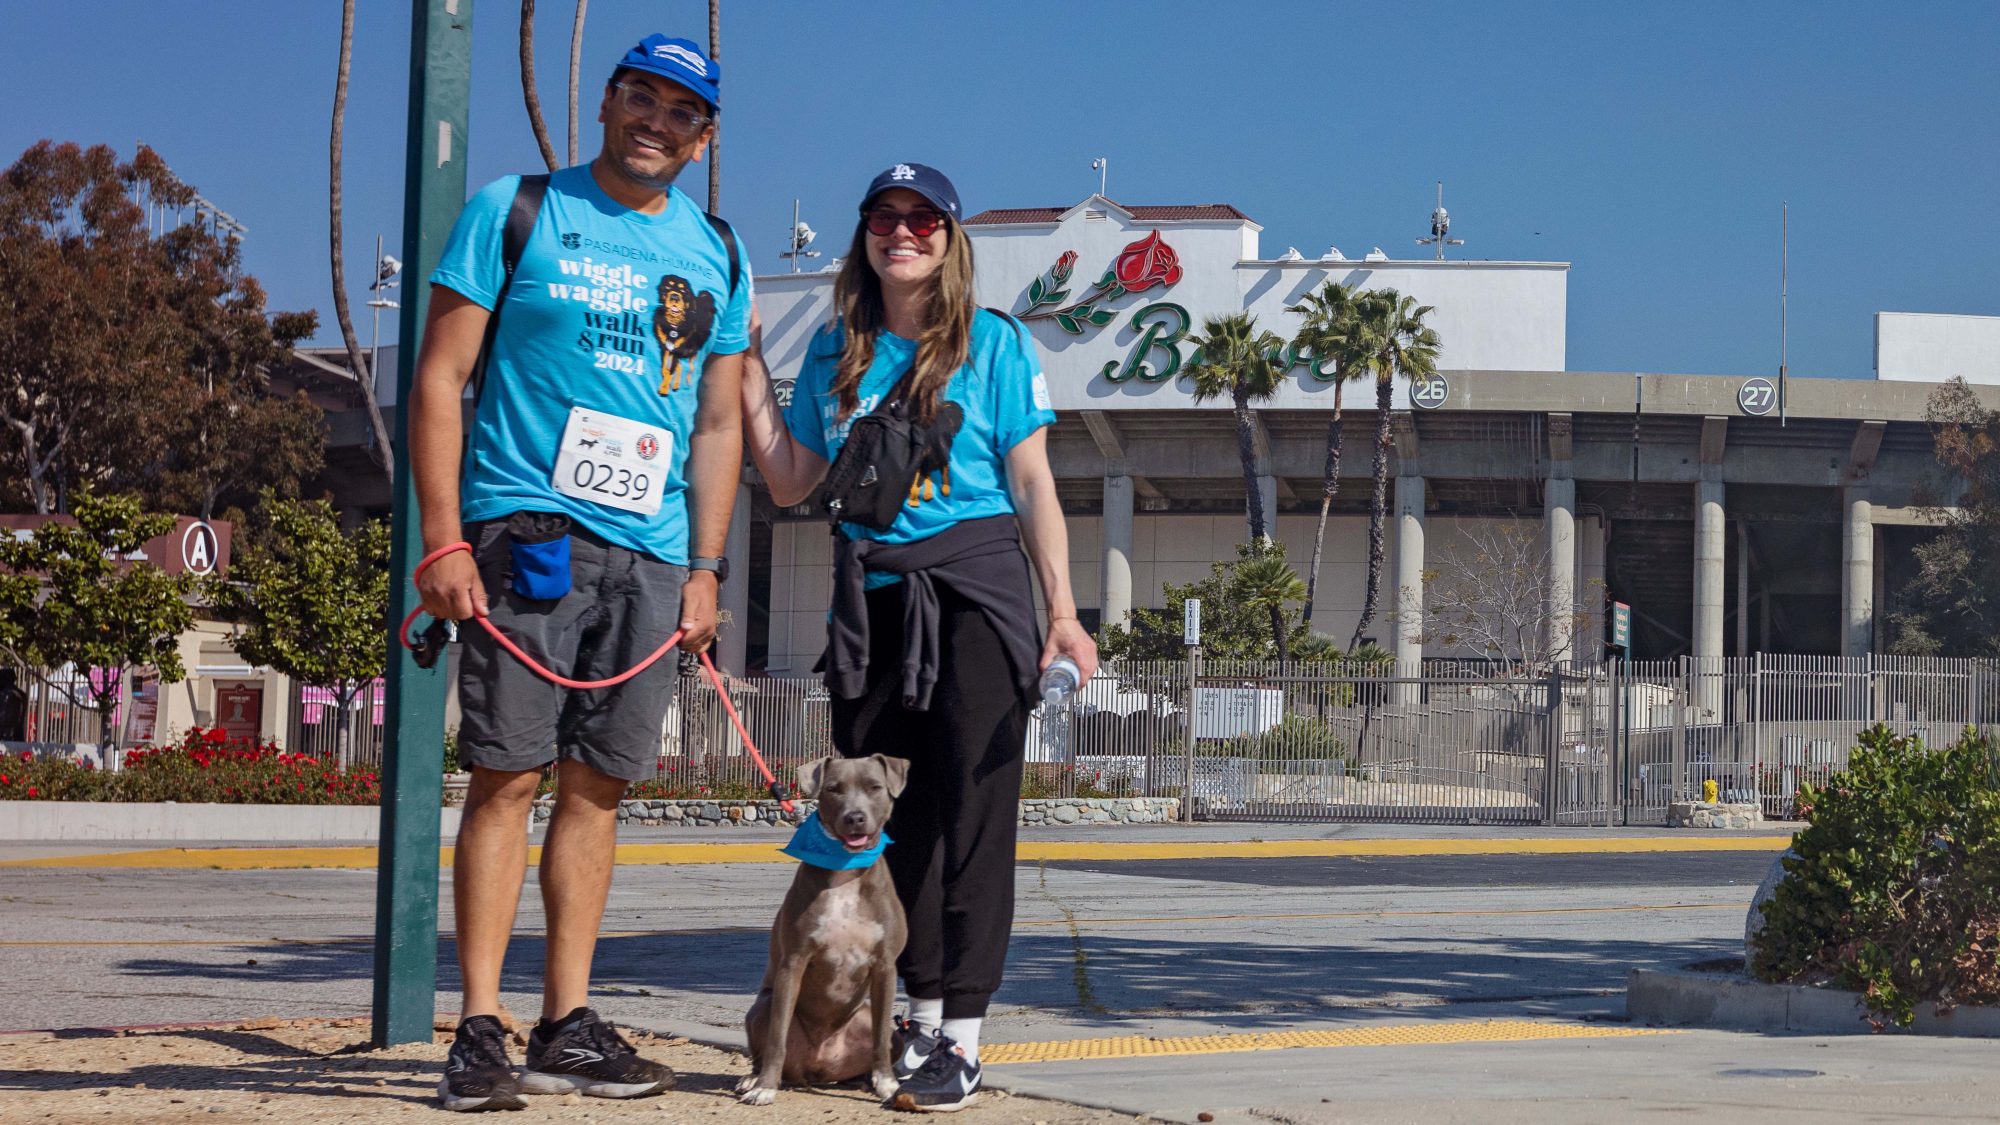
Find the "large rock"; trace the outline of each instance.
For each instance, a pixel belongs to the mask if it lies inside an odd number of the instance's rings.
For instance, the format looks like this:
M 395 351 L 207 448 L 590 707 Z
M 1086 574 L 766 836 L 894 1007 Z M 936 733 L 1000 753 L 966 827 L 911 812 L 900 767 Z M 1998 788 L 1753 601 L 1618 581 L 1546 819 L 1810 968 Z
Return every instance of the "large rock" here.
M 1787 858 L 1796 858 L 1797 854 L 1795 850 L 1789 848 L 1774 859 L 1754 895 L 1746 917 L 1744 936 L 1744 952 L 1746 968 L 1754 962 L 1757 950 L 1757 939 L 1766 922 L 1763 906 L 1774 898 L 1777 887 L 1786 875 L 1782 862 Z

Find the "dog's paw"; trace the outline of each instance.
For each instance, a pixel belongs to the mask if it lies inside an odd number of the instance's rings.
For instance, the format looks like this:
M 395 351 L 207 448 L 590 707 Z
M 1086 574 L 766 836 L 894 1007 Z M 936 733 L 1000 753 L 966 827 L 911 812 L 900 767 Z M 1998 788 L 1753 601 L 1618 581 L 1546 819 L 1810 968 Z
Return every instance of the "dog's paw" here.
M 756 1085 L 752 1079 L 749 1088 L 740 1090 L 739 1102 L 745 1105 L 760 1106 L 773 1104 L 777 1095 L 777 1089 Z
M 754 1069 L 751 1073 L 738 1080 L 734 1087 L 734 1092 L 740 1094 L 745 1093 L 755 1088 L 758 1084 L 758 1074 Z
M 871 1075 L 871 1083 L 874 1093 L 880 1098 L 886 1101 L 895 1095 L 900 1085 L 892 1072 L 876 1072 Z

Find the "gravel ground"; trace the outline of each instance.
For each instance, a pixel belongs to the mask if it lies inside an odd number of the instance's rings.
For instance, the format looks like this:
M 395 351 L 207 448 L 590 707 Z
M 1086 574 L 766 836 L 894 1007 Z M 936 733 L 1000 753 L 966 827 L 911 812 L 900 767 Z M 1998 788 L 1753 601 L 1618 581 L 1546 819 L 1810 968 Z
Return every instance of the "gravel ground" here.
M 371 1051 L 364 1020 L 263 1020 L 235 1025 L 152 1030 L 33 1033 L 0 1037 L 0 1121 L 140 1122 L 401 1121 L 442 1114 L 433 1095 L 451 1036 L 441 1031 L 432 1042 Z M 730 1089 L 748 1067 L 742 1056 L 689 1042 L 627 1033 L 644 1055 L 671 1065 L 679 1076 L 678 1088 L 656 1097 L 621 1102 L 570 1095 L 532 1098 L 520 1115 L 480 1120 L 670 1121 L 701 1120 L 786 1125 L 882 1121 L 891 1112 L 860 1086 L 782 1092 L 776 1105 L 755 1108 L 738 1105 Z M 1129 1120 L 1120 1115 L 988 1090 L 968 1109 L 952 1117 L 954 1125 L 1046 1125 Z

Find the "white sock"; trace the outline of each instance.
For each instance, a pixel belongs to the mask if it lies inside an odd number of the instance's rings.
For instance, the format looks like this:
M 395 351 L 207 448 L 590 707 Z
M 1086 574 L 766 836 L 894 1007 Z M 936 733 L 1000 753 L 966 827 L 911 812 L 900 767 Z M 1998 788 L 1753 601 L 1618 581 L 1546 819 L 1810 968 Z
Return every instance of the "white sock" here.
M 943 1020 L 942 1014 L 943 998 L 921 999 L 912 997 L 909 1001 L 909 1019 L 926 1032 L 936 1035 Z
M 953 1041 L 969 1062 L 976 1065 L 978 1062 L 980 1033 L 983 1020 L 979 1018 L 962 1019 L 947 1019 L 942 1022 L 941 1031 L 943 1035 Z

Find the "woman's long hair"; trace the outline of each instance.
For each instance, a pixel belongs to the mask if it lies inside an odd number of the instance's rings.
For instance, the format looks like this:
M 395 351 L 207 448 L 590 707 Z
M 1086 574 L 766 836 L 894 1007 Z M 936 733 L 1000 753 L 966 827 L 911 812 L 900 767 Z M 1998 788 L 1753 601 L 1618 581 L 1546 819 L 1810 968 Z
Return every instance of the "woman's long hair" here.
M 975 308 L 973 297 L 973 253 L 961 225 L 948 216 L 944 219 L 946 246 L 941 267 L 933 273 L 925 311 L 925 324 L 916 341 L 915 371 L 909 403 L 911 417 L 926 424 L 932 421 L 950 377 L 968 361 Z M 833 298 L 835 323 L 843 329 L 844 342 L 832 386 L 840 416 L 846 418 L 859 407 L 859 383 L 874 361 L 875 335 L 884 328 L 884 304 L 880 282 L 867 256 L 865 215 L 857 225 L 850 248 L 837 277 Z

